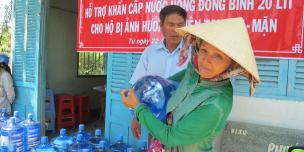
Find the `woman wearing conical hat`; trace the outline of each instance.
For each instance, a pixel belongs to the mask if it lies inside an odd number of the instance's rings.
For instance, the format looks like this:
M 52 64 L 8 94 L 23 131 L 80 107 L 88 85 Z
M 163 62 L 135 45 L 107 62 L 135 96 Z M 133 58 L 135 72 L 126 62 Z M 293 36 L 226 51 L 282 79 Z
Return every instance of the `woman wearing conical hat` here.
M 201 151 L 206 152 L 212 151 L 212 144 L 215 138 L 223 129 L 228 116 L 231 111 L 233 102 L 233 90 L 229 78 L 238 75 L 242 75 L 248 78 L 250 86 L 250 94 L 254 93 L 255 83 L 260 82 L 255 59 L 245 24 L 243 18 L 231 18 L 177 29 L 178 33 L 184 36 L 188 44 L 193 44 L 192 61 L 185 70 L 174 75 L 169 79 L 181 82 L 178 89 L 174 93 L 168 102 L 167 109 L 167 123 L 164 123 L 155 118 L 149 110 L 144 105 L 140 104 L 132 89 L 127 98 L 124 92 L 120 93 L 125 106 L 135 109 L 135 114 L 141 124 L 145 126 L 151 134 L 165 146 L 166 151 L 193 152 L 197 152 Z M 189 46 L 186 43 L 185 47 Z

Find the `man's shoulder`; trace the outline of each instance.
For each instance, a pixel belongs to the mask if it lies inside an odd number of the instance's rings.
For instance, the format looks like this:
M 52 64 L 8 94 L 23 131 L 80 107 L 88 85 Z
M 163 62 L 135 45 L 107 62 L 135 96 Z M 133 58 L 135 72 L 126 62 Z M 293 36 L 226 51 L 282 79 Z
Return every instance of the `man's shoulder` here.
M 155 51 L 159 49 L 161 49 L 163 41 L 158 41 L 160 42 L 154 43 L 152 44 L 145 48 L 147 49 L 143 50 L 146 52 Z

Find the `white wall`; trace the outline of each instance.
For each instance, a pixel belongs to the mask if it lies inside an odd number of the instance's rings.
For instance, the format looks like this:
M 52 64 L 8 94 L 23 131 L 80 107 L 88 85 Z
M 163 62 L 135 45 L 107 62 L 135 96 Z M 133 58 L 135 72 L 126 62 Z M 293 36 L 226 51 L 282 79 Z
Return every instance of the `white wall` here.
M 287 128 L 304 130 L 304 99 L 301 101 L 281 100 L 261 98 L 251 97 L 234 96 L 234 103 L 231 114 L 228 119 L 235 121 L 250 122 L 250 123 L 267 125 L 280 127 Z
M 47 44 L 48 48 L 47 57 L 47 86 L 53 89 L 55 93 L 83 94 L 90 95 L 91 99 L 91 107 L 96 109 L 101 107 L 100 100 L 100 95 L 105 96 L 105 94 L 102 94 L 92 89 L 95 86 L 100 85 L 104 85 L 106 82 L 105 77 L 77 77 L 77 54 L 75 49 L 76 45 L 76 39 L 77 17 L 77 1 L 65 1 L 52 0 L 51 5 L 49 11 L 47 22 Z
M 263 125 L 279 127 L 293 129 L 304 130 L 304 98 L 302 101 L 282 100 L 271 99 L 251 97 L 238 96 L 234 96 L 234 101 L 232 110 L 228 118 L 228 121 L 232 121 L 247 122 L 247 123 Z M 223 138 L 223 134 L 216 139 L 214 147 L 216 152 L 221 152 L 221 143 Z

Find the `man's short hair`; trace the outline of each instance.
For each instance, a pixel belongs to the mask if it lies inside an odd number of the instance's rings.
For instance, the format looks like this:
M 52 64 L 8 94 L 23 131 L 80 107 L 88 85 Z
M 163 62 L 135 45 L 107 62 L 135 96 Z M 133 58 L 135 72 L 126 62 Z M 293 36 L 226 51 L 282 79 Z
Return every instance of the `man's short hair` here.
M 183 17 L 183 18 L 186 22 L 187 16 L 187 12 L 181 7 L 177 5 L 170 5 L 166 6 L 161 10 L 159 15 L 161 24 L 163 24 L 165 19 L 167 16 L 175 13 Z

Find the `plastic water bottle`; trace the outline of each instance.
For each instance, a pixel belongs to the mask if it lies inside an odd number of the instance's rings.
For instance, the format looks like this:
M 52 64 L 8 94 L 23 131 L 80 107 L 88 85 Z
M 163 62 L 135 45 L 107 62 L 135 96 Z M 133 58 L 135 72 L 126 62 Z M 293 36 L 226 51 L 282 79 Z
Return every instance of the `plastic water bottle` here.
M 34 121 L 33 118 L 33 116 L 30 112 L 28 115 L 28 118 L 22 122 L 21 123 L 22 127 L 23 125 L 25 129 L 24 128 L 25 140 L 25 144 L 26 150 L 30 150 L 34 148 L 40 144 L 40 123 L 38 121 Z
M 90 139 L 89 142 L 89 143 L 93 145 L 93 147 L 96 147 L 102 139 L 103 140 L 104 140 L 107 147 L 107 141 L 106 141 L 102 138 L 102 134 L 100 129 L 96 129 L 95 132 L 95 136 Z
M 83 135 L 82 134 L 78 134 L 76 138 L 76 142 L 70 146 L 69 151 L 72 152 L 91 152 L 93 151 L 92 146 L 92 145 L 86 142 L 87 141 L 83 139 Z
M 17 124 L 22 123 L 20 122 L 24 121 L 20 116 L 19 111 L 14 111 L 13 117 L 14 115 L 15 119 L 15 120 Z
M 63 128 L 61 129 L 60 130 L 60 134 L 59 136 L 52 139 L 51 144 L 59 150 L 64 150 L 66 145 L 67 146 L 68 146 L 74 143 L 74 139 L 71 137 L 67 136 L 66 131 L 67 130 Z
M 4 125 L 1 129 L 1 139 L 3 148 L 8 150 L 10 145 L 16 145 L 16 152 L 23 152 L 24 148 L 24 136 L 23 131 L 24 133 L 24 128 L 17 124 L 16 125 L 15 118 L 16 117 L 11 117 L 7 123 L 7 125 Z
M 85 125 L 84 124 L 80 124 L 78 130 L 79 131 L 74 133 L 73 132 L 72 137 L 76 139 L 78 134 L 81 134 L 83 139 L 83 140 L 87 141 L 93 136 L 91 134 L 85 131 Z
M 119 140 L 115 143 L 110 146 L 110 150 L 113 152 L 122 152 L 126 151 L 128 146 L 123 142 L 123 136 L 120 136 Z
M 48 144 L 48 137 L 44 136 L 41 138 L 41 144 L 36 147 L 36 152 L 57 152 L 55 148 L 50 144 Z
M 165 79 L 159 76 L 153 76 L 149 75 L 151 76 L 145 76 L 140 79 L 132 86 L 134 89 L 135 93 L 138 98 L 140 103 L 144 104 L 151 112 L 155 117 L 162 121 L 165 121 L 166 117 L 166 109 L 167 103 L 170 98 L 172 94 L 177 88 L 179 84 L 176 82 Z

